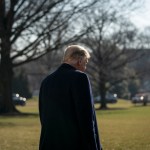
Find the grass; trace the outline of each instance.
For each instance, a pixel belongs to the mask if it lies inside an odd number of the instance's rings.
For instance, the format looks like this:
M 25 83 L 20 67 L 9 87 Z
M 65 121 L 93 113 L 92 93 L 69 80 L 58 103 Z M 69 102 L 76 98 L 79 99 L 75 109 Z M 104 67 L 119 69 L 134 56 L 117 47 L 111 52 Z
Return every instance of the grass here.
M 101 139 L 102 144 L 104 148 L 104 150 L 150 150 L 150 108 L 149 106 L 145 107 L 141 105 L 136 106 L 136 107 L 131 104 L 130 101 L 126 101 L 120 100 L 118 104 L 116 105 L 108 106 L 112 109 L 105 111 L 97 111 L 97 117 L 100 131 Z
M 101 141 L 103 146 L 104 150 L 150 150 L 150 106 L 145 107 L 140 105 L 136 106 L 132 105 L 129 101 L 120 100 L 117 104 L 108 105 L 110 109 L 101 111 L 96 111 L 97 115 L 97 119 L 99 128 Z M 0 150 L 37 150 L 38 146 L 40 131 L 40 124 L 38 114 L 37 100 L 30 100 L 25 107 L 16 107 L 21 111 L 30 115 L 18 116 L 0 116 Z M 98 107 L 98 105 L 95 106 Z
M 1 116 L 0 119 L 0 150 L 36 150 L 38 149 L 38 145 L 40 128 L 40 124 L 39 120 L 38 115 L 37 101 L 29 101 L 25 107 L 18 107 L 18 109 L 25 113 L 29 112 L 29 115 L 19 116 Z

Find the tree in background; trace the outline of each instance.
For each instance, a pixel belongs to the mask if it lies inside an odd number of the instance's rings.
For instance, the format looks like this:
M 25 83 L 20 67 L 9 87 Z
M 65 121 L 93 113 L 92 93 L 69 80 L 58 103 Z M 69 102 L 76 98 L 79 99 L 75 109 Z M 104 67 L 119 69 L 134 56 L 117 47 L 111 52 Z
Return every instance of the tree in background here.
M 17 70 L 15 68 L 15 74 L 13 79 L 12 88 L 13 93 L 17 93 L 23 97 L 30 98 L 31 98 L 31 93 L 29 87 L 29 85 L 26 72 L 25 71 L 22 67 L 21 69 Z
M 36 93 L 36 95 L 37 95 L 40 88 L 41 83 L 44 78 L 49 74 L 55 70 L 56 70 L 57 67 L 61 64 L 63 55 L 63 50 L 58 50 L 60 51 L 53 51 L 33 62 L 26 64 L 22 66 L 26 71 L 26 74 L 28 78 L 30 89 L 33 94 Z
M 140 88 L 140 84 L 141 86 L 140 80 L 137 78 L 133 78 L 135 79 L 130 80 L 128 86 L 129 92 L 131 93 L 130 98 L 131 99 L 134 95 L 135 97 L 136 92 L 137 94 Z
M 87 32 L 87 28 L 81 31 L 77 26 L 77 18 L 85 12 L 88 7 L 92 7 L 96 2 L 96 0 L 84 0 L 80 1 L 72 0 L 50 0 L 52 1 L 42 0 L 0 0 L 0 92 L 2 96 L 2 100 L 0 109 L 0 113 L 17 112 L 12 102 L 12 88 L 13 68 L 32 61 L 37 59 L 43 56 L 47 53 L 58 49 L 71 42 L 79 39 L 83 35 Z
M 137 6 L 139 1 L 113 1 L 107 0 L 97 6 L 100 8 L 89 11 L 89 12 L 85 18 L 85 25 L 91 26 L 91 30 L 87 33 L 85 37 L 81 42 L 85 44 L 91 51 L 92 59 L 91 57 L 91 62 L 89 65 L 89 70 L 88 72 L 94 84 L 98 90 L 101 97 L 101 104 L 100 109 L 106 109 L 107 107 L 105 96 L 107 91 L 113 86 L 118 84 L 123 81 L 128 79 L 134 75 L 131 69 L 128 68 L 128 63 L 137 59 L 141 57 L 135 49 L 143 48 L 144 44 L 140 42 L 138 43 L 139 39 L 138 32 L 134 26 L 127 18 L 128 14 Z
M 124 98 L 128 99 L 130 97 L 128 89 L 128 84 L 127 80 L 125 80 L 111 87 L 109 91 L 112 93 L 117 93 L 117 97 L 119 98 L 123 98 L 126 99 Z

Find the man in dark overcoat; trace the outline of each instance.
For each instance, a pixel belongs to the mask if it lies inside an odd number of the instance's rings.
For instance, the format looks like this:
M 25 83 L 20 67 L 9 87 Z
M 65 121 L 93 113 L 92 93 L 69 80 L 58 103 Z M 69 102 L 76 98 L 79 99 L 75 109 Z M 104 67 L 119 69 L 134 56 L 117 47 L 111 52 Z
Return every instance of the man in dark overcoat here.
M 54 72 L 48 76 L 44 79 L 41 85 L 39 99 L 39 109 L 41 125 L 41 134 L 40 139 L 39 150 L 102 150 L 100 143 L 96 118 L 92 97 L 92 93 L 90 83 L 88 77 L 84 72 L 86 68 L 86 65 L 90 56 L 87 50 L 81 46 L 75 45 L 71 45 L 66 48 L 64 55 L 63 62 L 59 68 Z

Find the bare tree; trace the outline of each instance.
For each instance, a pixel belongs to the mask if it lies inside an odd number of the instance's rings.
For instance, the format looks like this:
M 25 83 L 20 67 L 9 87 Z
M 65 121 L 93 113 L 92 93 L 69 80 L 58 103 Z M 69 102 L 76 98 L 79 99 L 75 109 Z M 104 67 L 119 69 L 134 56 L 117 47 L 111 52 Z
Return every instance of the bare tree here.
M 128 14 L 138 6 L 136 1 L 116 1 L 113 3 L 109 0 L 102 2 L 98 7 L 100 8 L 91 11 L 86 17 L 86 22 L 85 27 L 88 23 L 89 27 L 91 24 L 91 32 L 87 33 L 85 39 L 81 42 L 91 49 L 92 60 L 91 60 L 89 73 L 93 80 L 97 86 L 99 93 L 101 96 L 101 109 L 106 109 L 107 107 L 105 96 L 109 88 L 118 83 L 129 78 L 130 77 L 135 76 L 133 72 L 127 68 L 128 63 L 137 59 L 141 57 L 141 55 L 137 55 L 137 50 L 134 49 L 143 47 L 142 43 L 138 43 L 138 31 L 131 22 L 127 18 Z M 132 53 L 129 52 L 132 48 Z M 89 21 L 90 18 L 90 23 Z
M 22 67 L 26 70 L 26 75 L 27 73 L 28 78 L 30 85 L 29 83 L 30 88 L 30 92 L 34 93 L 35 90 L 37 94 L 38 93 L 40 86 L 42 80 L 49 74 L 55 70 L 56 70 L 57 67 L 61 64 L 62 60 L 63 52 L 65 52 L 60 50 L 58 51 L 53 51 L 35 61 L 26 64 L 21 66 Z M 20 68 L 19 66 L 18 68 Z
M 0 0 L 0 92 L 2 96 L 1 104 L 0 109 L 0 113 L 15 112 L 17 111 L 13 105 L 12 100 L 12 84 L 13 68 L 23 64 L 37 59 L 41 57 L 47 53 L 51 51 L 56 50 L 65 45 L 69 43 L 78 39 L 84 34 L 86 29 L 81 31 L 79 29 L 75 29 L 76 20 L 88 7 L 93 6 L 96 2 L 96 0 L 87 0 L 78 1 L 72 0 L 53 0 L 49 1 L 45 0 Z

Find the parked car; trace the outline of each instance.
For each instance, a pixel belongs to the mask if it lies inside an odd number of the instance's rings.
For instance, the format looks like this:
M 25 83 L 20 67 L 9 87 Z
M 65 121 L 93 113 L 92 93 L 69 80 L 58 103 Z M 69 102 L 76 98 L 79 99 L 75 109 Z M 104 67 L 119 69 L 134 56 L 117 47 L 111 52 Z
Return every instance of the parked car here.
M 143 105 L 145 105 L 149 102 L 150 104 L 150 93 L 138 93 L 133 97 L 132 98 L 132 103 L 136 104 L 137 103 L 143 103 Z
M 12 98 L 14 105 L 18 105 L 25 106 L 26 104 L 26 98 L 24 97 L 22 97 L 18 94 L 16 93 L 12 95 Z
M 144 96 L 140 95 L 142 96 L 139 95 L 135 95 L 137 96 L 132 97 L 132 103 L 143 103 Z
M 115 94 L 107 93 L 106 96 L 106 102 L 109 103 L 117 103 L 117 94 Z M 95 97 L 94 98 L 94 103 L 100 103 L 101 101 L 101 96 L 100 95 Z

